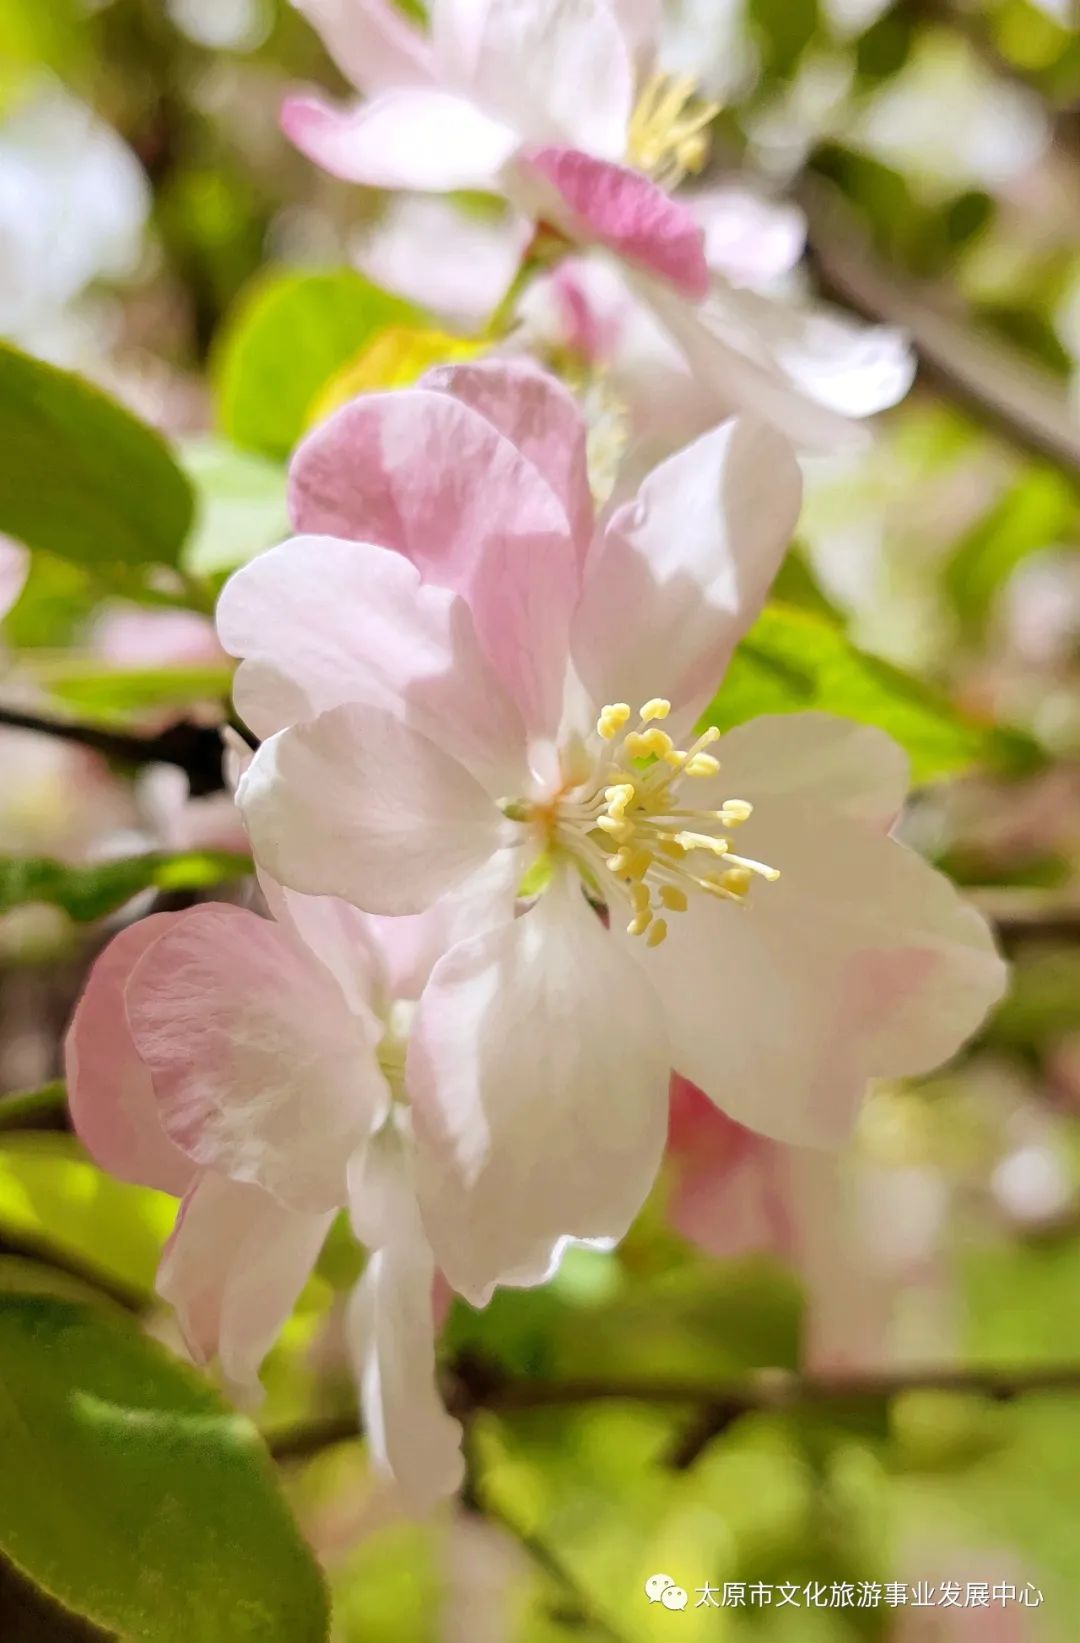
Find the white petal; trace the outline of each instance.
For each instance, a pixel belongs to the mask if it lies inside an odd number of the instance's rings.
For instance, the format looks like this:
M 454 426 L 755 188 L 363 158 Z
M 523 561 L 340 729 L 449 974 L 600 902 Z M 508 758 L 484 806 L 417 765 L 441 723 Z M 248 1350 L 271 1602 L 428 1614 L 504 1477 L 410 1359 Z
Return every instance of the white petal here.
M 780 870 L 780 881 L 753 885 L 746 906 L 692 900 L 689 911 L 672 921 L 669 941 L 640 958 L 666 1003 L 675 1066 L 739 1122 L 782 1141 L 818 1146 L 836 1144 L 849 1134 L 869 1078 L 913 1075 L 932 1069 L 953 1054 L 979 1025 L 1004 988 L 1005 970 L 986 923 L 940 874 L 880 830 L 828 812 L 822 802 L 750 792 L 755 814 L 737 836 L 737 849 Z
M 293 0 L 317 31 L 340 70 L 360 89 L 369 93 L 430 82 L 434 67 L 431 48 L 423 33 L 407 19 L 395 0 Z
M 381 712 L 345 705 L 264 741 L 241 783 L 237 797 L 259 863 L 281 883 L 309 895 L 339 896 L 368 912 L 396 915 L 421 912 L 480 868 L 504 844 L 507 825 L 490 796 L 453 754 Z
M 355 108 L 343 109 L 314 96 L 288 99 L 282 111 L 282 126 L 289 139 L 313 162 L 337 177 L 372 187 L 444 191 L 474 188 L 498 192 L 498 175 L 520 141 L 508 125 L 485 116 L 469 99 L 435 90 L 393 90 Z
M 487 113 L 512 125 L 522 138 L 537 142 L 561 142 L 580 147 L 601 158 L 622 159 L 626 147 L 633 92 L 632 58 L 610 0 L 435 0 L 433 27 L 437 55 Z
M 756 618 L 797 523 L 802 488 L 799 467 L 787 443 L 766 426 L 739 417 L 717 428 L 658 467 L 645 481 L 637 497 L 614 514 L 603 540 L 588 560 L 586 584 L 574 627 L 573 650 L 576 669 L 597 703 L 624 700 L 634 706 L 656 695 L 670 699 L 686 718 L 694 718 L 719 683 L 738 640 Z
M 453 1288 L 482 1305 L 498 1281 L 537 1282 L 546 1276 L 563 1237 L 618 1239 L 624 1234 L 653 1182 L 665 1138 L 669 1051 L 654 999 L 641 971 L 608 935 L 586 901 L 576 876 L 560 876 L 535 907 L 516 922 L 454 948 L 437 966 L 417 1009 L 406 1071 L 416 1130 L 418 1192 L 425 1225 L 439 1264 Z
M 243 658 L 233 688 L 237 709 L 251 729 L 262 738 L 351 701 L 399 717 L 433 739 L 452 732 L 457 753 L 502 793 L 523 764 L 525 735 L 519 714 L 480 652 L 468 607 L 460 596 L 421 580 L 420 571 L 401 554 L 381 547 L 324 536 L 300 536 L 260 555 L 232 577 L 221 594 L 217 614 L 218 632 L 230 654 Z
M 721 764 L 720 786 L 732 797 L 754 793 L 758 803 L 766 796 L 788 799 L 798 811 L 809 806 L 887 829 L 894 824 L 908 794 L 910 765 L 906 753 L 888 734 L 874 727 L 821 712 L 761 716 L 732 730 L 711 749 Z
M 476 215 L 437 195 L 400 195 L 392 198 L 376 221 L 366 228 L 352 247 L 354 263 L 375 283 L 424 307 L 460 329 L 479 331 L 508 292 L 535 226 L 525 217 L 508 210 L 495 217 Z

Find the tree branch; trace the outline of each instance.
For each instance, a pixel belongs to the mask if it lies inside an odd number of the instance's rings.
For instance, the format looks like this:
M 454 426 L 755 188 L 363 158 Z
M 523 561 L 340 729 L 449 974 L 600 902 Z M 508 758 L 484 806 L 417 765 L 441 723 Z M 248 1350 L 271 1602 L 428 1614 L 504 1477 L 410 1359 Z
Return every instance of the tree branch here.
M 0 726 L 33 732 L 68 741 L 135 768 L 155 763 L 171 764 L 183 770 L 188 779 L 191 797 L 201 797 L 224 790 L 226 786 L 223 768 L 224 745 L 220 728 L 182 719 L 153 735 L 143 735 L 53 718 L 0 706 Z
M 1024 1395 L 1054 1392 L 1080 1393 L 1080 1363 L 1010 1368 L 929 1366 L 873 1372 L 801 1373 L 764 1369 L 749 1376 L 709 1383 L 692 1379 L 576 1378 L 549 1380 L 504 1377 L 487 1365 L 476 1383 L 471 1365 L 463 1376 L 451 1371 L 444 1386 L 448 1405 L 461 1417 L 483 1410 L 501 1414 L 618 1401 L 688 1406 L 711 1418 L 714 1433 L 744 1414 L 856 1403 L 879 1403 L 914 1390 L 980 1395 L 1003 1403 Z M 280 1461 L 303 1459 L 330 1445 L 357 1437 L 361 1428 L 355 1410 L 291 1426 L 266 1438 L 271 1452 Z
M 970 320 L 949 310 L 936 296 L 899 278 L 877 259 L 837 190 L 823 179 L 806 174 L 796 192 L 807 218 L 809 255 L 823 293 L 872 321 L 898 326 L 910 333 L 919 356 L 919 375 L 1020 447 L 1060 467 L 1073 479 L 1080 477 L 1080 425 L 1056 381 L 1015 352 L 976 330 Z

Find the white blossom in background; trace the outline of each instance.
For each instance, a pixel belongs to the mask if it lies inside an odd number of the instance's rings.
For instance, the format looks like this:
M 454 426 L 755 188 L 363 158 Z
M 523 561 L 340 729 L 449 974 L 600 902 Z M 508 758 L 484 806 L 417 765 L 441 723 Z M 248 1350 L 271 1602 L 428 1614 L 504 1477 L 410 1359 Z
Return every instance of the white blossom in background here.
M 79 315 L 77 301 L 96 280 L 118 280 L 132 275 L 139 265 L 150 205 L 149 183 L 134 154 L 111 127 L 57 82 L 44 79 L 0 124 L 0 335 L 38 353 L 65 363 L 101 349 L 96 327 Z

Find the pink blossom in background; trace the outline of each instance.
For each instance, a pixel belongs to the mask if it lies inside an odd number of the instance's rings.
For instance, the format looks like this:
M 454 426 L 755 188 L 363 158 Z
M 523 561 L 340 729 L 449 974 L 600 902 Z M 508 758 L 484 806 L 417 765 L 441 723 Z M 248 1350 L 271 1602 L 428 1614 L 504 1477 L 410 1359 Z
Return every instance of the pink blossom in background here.
M 713 431 L 651 473 L 634 499 L 597 522 L 585 480 L 585 428 L 571 397 L 551 379 L 521 365 L 441 369 L 415 391 L 357 399 L 309 436 L 292 465 L 292 504 L 299 537 L 244 567 L 225 589 L 218 614 L 222 643 L 240 658 L 236 705 L 263 741 L 238 794 L 257 857 L 273 876 L 308 894 L 333 894 L 384 917 L 418 913 L 489 874 L 472 931 L 437 963 L 420 1002 L 408 1052 L 421 1211 L 441 1266 L 458 1292 L 482 1303 L 496 1282 L 542 1279 L 564 1238 L 620 1238 L 653 1182 L 665 1141 L 668 1069 L 673 1065 L 748 1127 L 804 1145 L 831 1144 L 848 1134 L 868 1077 L 920 1073 L 951 1055 L 1001 993 L 1005 973 L 986 925 L 926 863 L 888 837 L 907 785 L 904 756 L 881 732 L 817 714 L 758 720 L 720 738 L 692 734 L 739 637 L 757 614 L 795 524 L 801 495 L 797 463 L 776 433 L 739 419 Z M 539 874 L 525 912 L 515 918 L 517 893 L 529 870 Z M 611 913 L 607 932 L 583 891 Z
M 903 1345 L 897 1327 L 902 1299 L 918 1286 L 937 1292 L 950 1287 L 943 1238 L 947 1196 L 944 1181 L 932 1172 L 913 1167 L 887 1169 L 843 1153 L 789 1146 L 760 1136 L 729 1119 L 694 1085 L 676 1075 L 672 1081 L 667 1167 L 667 1216 L 675 1231 L 721 1260 L 768 1252 L 797 1271 L 805 1290 L 802 1363 L 809 1370 L 876 1371 L 896 1363 Z M 935 1341 L 935 1357 L 948 1361 L 950 1342 Z
M 218 1360 L 225 1379 L 243 1394 L 256 1384 L 259 1364 L 287 1321 L 338 1208 L 347 1205 L 370 1258 L 350 1306 L 348 1330 L 368 1441 L 378 1464 L 396 1478 L 408 1503 L 424 1510 L 461 1481 L 460 1429 L 440 1403 L 434 1376 L 434 1258 L 421 1227 L 411 1180 L 411 1139 L 400 1077 L 409 1009 L 399 990 L 421 971 L 424 935 L 405 920 L 398 945 L 377 938 L 372 923 L 342 903 L 296 896 L 263 879 L 275 920 L 220 903 L 142 919 L 116 936 L 95 964 L 69 1030 L 66 1050 L 71 1109 L 78 1133 L 96 1160 L 115 1175 L 182 1197 L 178 1222 L 159 1271 L 159 1291 L 175 1307 L 187 1344 L 198 1361 Z
M 24 547 L 8 538 L 0 536 L 0 621 L 9 612 L 19 598 L 29 570 L 29 553 Z
M 549 226 L 578 246 L 599 248 L 613 259 L 720 415 L 750 409 L 808 449 L 830 448 L 856 436 L 851 422 L 894 404 L 910 387 L 914 365 L 904 337 L 891 328 L 865 328 L 834 314 L 777 303 L 749 289 L 798 259 L 802 224 L 793 208 L 767 207 L 739 188 L 676 198 L 671 190 L 704 163 L 712 109 L 694 97 L 692 80 L 658 73 L 660 7 L 631 7 L 617 0 L 492 0 L 479 10 L 467 0 L 434 0 L 430 38 L 404 19 L 388 0 L 296 0 L 365 100 L 346 110 L 312 94 L 288 99 L 281 117 L 287 136 L 316 163 L 339 177 L 368 186 L 428 194 L 477 189 L 503 195 L 512 207 L 500 223 L 485 224 L 479 257 L 472 223 L 431 207 L 391 206 L 384 227 L 370 235 L 361 260 L 379 280 L 455 315 L 491 312 L 507 290 L 536 223 Z M 472 266 L 472 302 L 461 303 L 465 255 Z

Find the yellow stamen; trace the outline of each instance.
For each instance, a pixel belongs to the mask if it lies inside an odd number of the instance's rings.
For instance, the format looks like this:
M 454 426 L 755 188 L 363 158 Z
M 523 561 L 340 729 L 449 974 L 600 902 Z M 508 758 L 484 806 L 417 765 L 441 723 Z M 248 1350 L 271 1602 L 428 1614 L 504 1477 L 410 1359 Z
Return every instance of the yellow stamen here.
M 663 885 L 660 890 L 660 900 L 664 907 L 671 911 L 680 912 L 685 912 L 689 905 L 687 894 L 681 888 L 671 885 Z
M 666 939 L 668 932 L 668 926 L 665 920 L 661 918 L 654 921 L 646 939 L 646 947 L 653 948 L 658 946 Z
M 666 719 L 671 712 L 671 703 L 665 698 L 652 698 L 643 705 L 640 712 L 640 716 L 643 722 Z
M 604 707 L 599 716 L 596 729 L 603 740 L 612 741 L 628 721 L 631 715 L 630 706 L 625 703 L 616 703 Z

